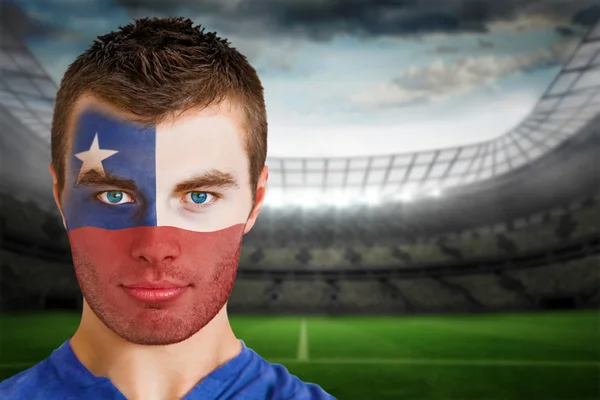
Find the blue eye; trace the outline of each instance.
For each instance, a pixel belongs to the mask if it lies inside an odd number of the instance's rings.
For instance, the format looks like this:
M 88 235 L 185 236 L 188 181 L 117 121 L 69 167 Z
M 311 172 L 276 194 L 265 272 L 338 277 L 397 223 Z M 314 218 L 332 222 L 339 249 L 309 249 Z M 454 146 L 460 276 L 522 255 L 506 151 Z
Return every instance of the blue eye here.
M 194 203 L 200 204 L 205 202 L 207 198 L 208 194 L 205 192 L 192 192 L 191 194 L 191 198 Z
M 130 203 L 134 203 L 134 199 L 126 193 L 122 191 L 108 191 L 98 194 L 97 198 L 107 204 L 112 205 L 118 205 Z
M 112 203 L 116 203 L 120 202 L 123 197 L 123 193 L 119 191 L 110 191 L 108 192 L 107 193 L 107 200 Z

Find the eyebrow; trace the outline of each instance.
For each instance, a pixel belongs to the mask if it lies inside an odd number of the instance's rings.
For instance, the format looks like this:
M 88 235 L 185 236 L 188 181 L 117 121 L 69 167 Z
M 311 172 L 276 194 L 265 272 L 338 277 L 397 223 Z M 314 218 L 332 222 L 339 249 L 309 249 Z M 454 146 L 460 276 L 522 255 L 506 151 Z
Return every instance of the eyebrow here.
M 103 176 L 97 173 L 93 173 L 88 172 L 84 176 L 80 178 L 76 184 L 76 187 L 84 186 L 93 187 L 101 187 L 110 186 L 131 191 L 137 191 L 138 187 L 133 180 L 124 178 L 114 175 L 107 173 Z
M 232 174 L 214 169 L 175 185 L 175 191 L 182 192 L 193 191 L 194 189 L 205 188 L 239 188 L 239 184 L 236 178 Z
M 239 184 L 237 180 L 232 174 L 216 170 L 211 170 L 188 180 L 178 183 L 175 188 L 175 192 L 186 192 L 201 188 L 239 188 Z M 87 172 L 76 184 L 77 187 L 85 186 L 90 187 L 103 187 L 110 186 L 134 192 L 138 191 L 138 187 L 133 180 L 124 178 L 108 173 L 103 176 L 97 173 Z

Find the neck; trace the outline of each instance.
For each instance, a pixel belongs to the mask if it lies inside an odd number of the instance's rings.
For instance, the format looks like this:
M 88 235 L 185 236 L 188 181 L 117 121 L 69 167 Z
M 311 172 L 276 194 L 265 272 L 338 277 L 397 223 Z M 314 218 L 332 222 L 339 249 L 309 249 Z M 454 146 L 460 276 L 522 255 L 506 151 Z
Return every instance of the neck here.
M 105 376 L 129 399 L 166 399 L 181 398 L 210 373 L 236 356 L 241 352 L 242 346 L 234 334 L 229 323 L 225 305 L 221 310 L 202 330 L 183 342 L 165 346 L 147 346 L 134 344 L 123 339 L 103 324 L 84 300 L 82 318 L 79 328 L 70 340 L 70 344 L 75 354 L 82 364 L 95 376 Z

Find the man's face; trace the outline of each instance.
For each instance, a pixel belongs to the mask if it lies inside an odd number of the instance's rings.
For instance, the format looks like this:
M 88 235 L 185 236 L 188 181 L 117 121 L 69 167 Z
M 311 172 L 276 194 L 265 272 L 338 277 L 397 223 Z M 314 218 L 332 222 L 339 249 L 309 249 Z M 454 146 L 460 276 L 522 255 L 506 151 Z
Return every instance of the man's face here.
M 93 311 L 107 327 L 130 342 L 151 345 L 164 345 L 180 342 L 190 337 L 210 322 L 225 304 L 234 284 L 243 234 L 252 206 L 247 154 L 243 148 L 244 137 L 238 112 L 228 107 L 210 108 L 149 129 L 127 122 L 115 110 L 108 111 L 92 100 L 77 108 L 71 135 L 72 145 L 67 155 L 67 172 L 61 204 L 69 236 L 75 270 L 83 295 Z

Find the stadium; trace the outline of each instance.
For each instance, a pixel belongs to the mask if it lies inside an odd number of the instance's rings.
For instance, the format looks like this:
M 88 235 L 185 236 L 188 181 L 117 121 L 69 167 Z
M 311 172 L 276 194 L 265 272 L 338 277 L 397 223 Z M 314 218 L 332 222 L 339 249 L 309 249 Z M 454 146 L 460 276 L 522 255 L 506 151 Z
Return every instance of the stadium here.
M 507 132 L 492 139 L 457 146 L 377 155 L 320 157 L 268 157 L 269 175 L 267 198 L 256 225 L 244 238 L 237 279 L 227 306 L 235 333 L 269 361 L 280 363 L 306 381 L 316 382 L 339 399 L 467 399 L 544 398 L 594 399 L 600 397 L 600 319 L 600 172 L 600 23 L 590 27 L 525 118 Z M 76 330 L 83 298 L 72 266 L 68 239 L 52 197 L 52 187 L 47 170 L 50 159 L 49 134 L 57 85 L 27 46 L 18 27 L 21 9 L 5 7 L 0 24 L 1 227 L 0 270 L 0 379 L 7 378 L 45 358 Z

